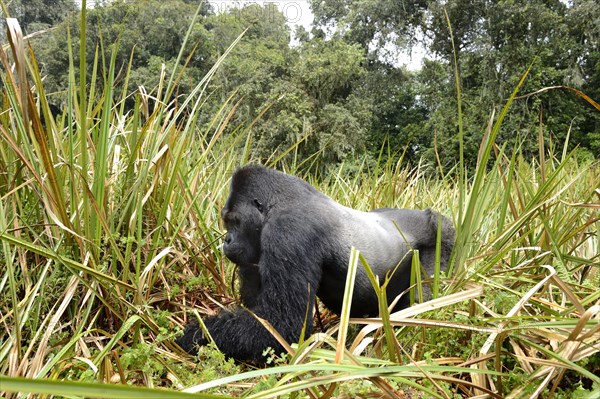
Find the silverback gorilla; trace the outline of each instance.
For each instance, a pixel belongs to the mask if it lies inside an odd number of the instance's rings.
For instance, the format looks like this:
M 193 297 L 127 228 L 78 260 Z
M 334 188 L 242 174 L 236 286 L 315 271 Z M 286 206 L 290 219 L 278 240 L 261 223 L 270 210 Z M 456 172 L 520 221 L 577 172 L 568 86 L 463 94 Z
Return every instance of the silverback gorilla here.
M 387 287 L 387 298 L 391 302 L 409 287 L 411 268 L 412 249 L 419 250 L 420 260 L 428 274 L 433 274 L 438 221 L 441 221 L 441 269 L 445 270 L 453 247 L 455 234 L 452 222 L 430 210 L 382 209 L 364 212 L 348 208 L 336 202 L 299 178 L 257 165 L 250 165 L 237 170 L 232 177 L 231 191 L 221 214 L 227 232 L 224 242 L 224 253 L 239 269 L 241 307 L 207 318 L 204 322 L 218 348 L 229 357 L 239 360 L 264 361 L 263 352 L 268 346 L 280 353 L 282 348 L 270 332 L 257 321 L 249 311 L 266 320 L 289 342 L 298 342 L 304 324 L 308 335 L 312 329 L 312 312 L 316 295 L 331 310 L 340 314 L 348 265 L 352 245 L 360 250 L 381 282 L 392 272 L 391 280 Z M 378 315 L 378 302 L 373 288 L 363 267 L 358 266 L 351 309 L 351 317 L 374 316 Z M 189 353 L 196 354 L 199 346 L 208 342 L 197 322 L 193 321 L 186 326 L 184 333 L 176 342 Z M 407 293 L 396 303 L 395 311 L 410 305 Z

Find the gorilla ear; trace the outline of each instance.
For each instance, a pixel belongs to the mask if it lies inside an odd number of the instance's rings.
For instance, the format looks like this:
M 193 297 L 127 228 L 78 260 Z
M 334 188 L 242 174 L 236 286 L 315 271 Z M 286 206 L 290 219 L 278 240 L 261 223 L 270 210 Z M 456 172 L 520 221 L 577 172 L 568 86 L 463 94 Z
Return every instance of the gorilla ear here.
M 264 209 L 262 204 L 259 200 L 255 198 L 254 201 L 253 199 L 254 204 L 259 211 L 260 212 L 262 213 Z

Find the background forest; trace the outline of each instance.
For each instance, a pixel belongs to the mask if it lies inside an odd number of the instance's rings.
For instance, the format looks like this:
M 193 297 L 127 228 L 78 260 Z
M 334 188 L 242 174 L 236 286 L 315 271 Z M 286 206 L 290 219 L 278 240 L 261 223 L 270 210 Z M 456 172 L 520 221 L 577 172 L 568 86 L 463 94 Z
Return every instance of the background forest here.
M 173 96 L 182 100 L 210 69 L 238 35 L 248 29 L 206 88 L 210 95 L 197 123 L 205 126 L 224 103 L 237 108 L 230 127 L 253 122 L 254 154 L 263 159 L 274 158 L 300 140 L 299 153 L 302 160 L 319 153 L 319 166 L 351 161 L 367 153 L 375 160 L 384 144 L 391 154 L 405 153 L 405 158 L 414 163 L 423 160 L 434 166 L 439 162 L 447 173 L 459 160 L 453 61 L 455 56 L 460 69 L 466 165 L 472 167 L 490 114 L 498 112 L 530 63 L 533 71 L 521 91 L 524 95 L 548 87 L 563 85 L 580 90 L 595 99 L 600 98 L 600 5 L 595 1 L 448 1 L 324 0 L 311 2 L 315 20 L 311 33 L 301 26 L 293 33 L 274 3 L 267 2 L 264 8 L 249 1 L 242 10 L 229 6 L 226 12 L 216 14 L 209 1 L 193 26 L 182 57 L 177 57 L 199 2 L 179 0 L 100 1 L 89 12 L 87 59 L 92 62 L 98 45 L 105 48 L 118 41 L 115 90 L 133 94 L 141 85 L 148 92 L 155 90 L 162 74 L 170 75 L 176 63 L 187 65 Z M 600 157 L 600 117 L 593 107 L 568 90 L 553 90 L 517 100 L 498 140 L 501 145 L 518 146 L 525 157 L 538 153 L 538 141 L 531 131 L 542 123 L 547 144 L 561 146 L 569 133 L 569 148 L 582 147 L 581 156 Z M 56 113 L 65 108 L 69 74 L 69 29 L 73 48 L 78 48 L 79 28 L 77 6 L 70 0 L 8 1 L 9 15 L 18 18 L 26 34 L 37 34 L 31 42 L 39 63 L 48 98 Z M 414 72 L 398 65 L 398 51 L 416 46 L 429 51 L 421 69 Z M 444 8 L 452 24 L 453 47 Z M 74 62 L 77 66 L 79 53 L 74 50 Z M 130 96 L 126 106 L 134 106 Z
M 597 1 L 311 0 L 315 20 L 311 31 L 291 29 L 273 2 L 220 12 L 197 0 L 97 1 L 92 9 L 67 0 L 0 0 L 1 18 L 0 79 L 0 397 L 99 398 L 392 398 L 597 399 L 600 395 L 600 112 L 600 6 Z M 378 282 L 372 284 L 381 304 L 380 318 L 350 318 L 317 308 L 314 333 L 279 354 L 269 353 L 269 366 L 233 362 L 210 344 L 192 358 L 173 343 L 189 320 L 212 315 L 237 302 L 236 267 L 224 257 L 221 245 L 225 230 L 220 217 L 234 168 L 253 161 L 299 176 L 343 205 L 362 210 L 384 207 L 436 209 L 453 220 L 457 235 L 448 271 L 432 275 L 433 300 L 422 303 L 418 256 L 412 264 L 411 307 L 390 314 Z M 397 52 L 424 49 L 429 54 L 418 71 L 404 68 Z

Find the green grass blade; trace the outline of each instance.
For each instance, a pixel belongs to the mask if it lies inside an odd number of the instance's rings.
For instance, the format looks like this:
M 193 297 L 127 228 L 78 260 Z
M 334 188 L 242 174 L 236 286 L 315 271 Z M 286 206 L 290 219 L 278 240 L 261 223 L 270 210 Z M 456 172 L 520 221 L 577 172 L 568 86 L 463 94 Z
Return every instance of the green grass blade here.
M 0 376 L 0 385 L 3 391 L 37 394 L 57 395 L 71 397 L 89 397 L 113 399 L 166 399 L 170 398 L 225 399 L 233 397 L 222 395 L 198 394 L 183 393 L 171 390 L 153 389 L 123 385 L 115 385 L 104 383 L 91 383 L 49 380 L 50 379 L 30 379 L 18 377 L 14 377 Z

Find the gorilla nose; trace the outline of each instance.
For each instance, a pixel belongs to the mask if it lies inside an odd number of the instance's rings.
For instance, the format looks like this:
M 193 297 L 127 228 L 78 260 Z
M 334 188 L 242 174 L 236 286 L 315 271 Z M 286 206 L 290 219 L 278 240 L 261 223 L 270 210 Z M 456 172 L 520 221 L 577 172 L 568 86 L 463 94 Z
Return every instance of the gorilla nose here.
M 232 239 L 230 234 L 226 234 L 224 241 L 224 244 L 229 245 L 231 243 Z

